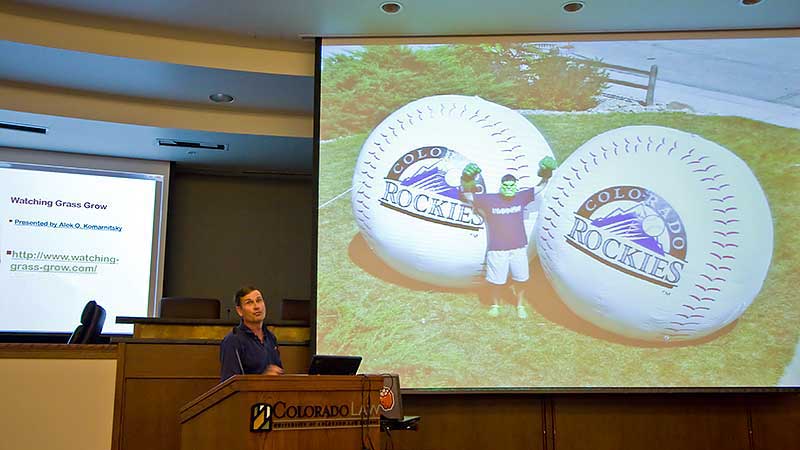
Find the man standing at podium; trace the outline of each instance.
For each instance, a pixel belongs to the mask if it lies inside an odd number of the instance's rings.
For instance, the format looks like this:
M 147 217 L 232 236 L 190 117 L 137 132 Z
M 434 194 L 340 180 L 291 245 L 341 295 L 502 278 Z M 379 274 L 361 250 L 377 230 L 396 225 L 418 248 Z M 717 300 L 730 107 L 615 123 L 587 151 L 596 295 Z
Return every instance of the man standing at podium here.
M 236 374 L 254 374 L 277 375 L 284 374 L 276 337 L 268 329 L 265 323 L 266 311 L 266 306 L 260 290 L 250 286 L 239 289 L 234 296 L 237 314 L 241 317 L 241 322 L 222 340 L 220 351 L 221 373 L 221 382 Z

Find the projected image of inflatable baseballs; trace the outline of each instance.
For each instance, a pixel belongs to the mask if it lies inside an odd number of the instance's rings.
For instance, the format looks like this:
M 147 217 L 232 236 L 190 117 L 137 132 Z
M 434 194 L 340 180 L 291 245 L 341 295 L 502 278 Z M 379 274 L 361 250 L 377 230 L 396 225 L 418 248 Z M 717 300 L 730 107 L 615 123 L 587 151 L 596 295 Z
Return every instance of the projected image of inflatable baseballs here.
M 423 98 L 407 104 L 390 115 L 374 129 L 362 147 L 355 167 L 352 188 L 352 202 L 354 218 L 371 249 L 393 269 L 413 279 L 445 287 L 463 287 L 481 281 L 487 243 L 484 219 L 459 197 L 462 169 L 472 161 L 483 170 L 477 180 L 479 190 L 498 192 L 502 177 L 509 173 L 515 176 L 521 189 L 530 188 L 539 183 L 538 160 L 553 153 L 540 132 L 520 114 L 503 106 L 475 97 L 448 95 Z M 525 224 L 529 237 L 529 249 L 536 248 L 531 242 L 538 204 L 530 204 Z
M 601 327 L 627 337 L 648 340 L 689 340 L 711 334 L 740 317 L 761 289 L 770 263 L 773 246 L 773 225 L 767 200 L 756 178 L 741 159 L 718 144 L 678 130 L 652 126 L 631 126 L 608 131 L 583 144 L 553 174 L 540 211 L 537 240 L 540 260 L 557 293 L 576 314 Z

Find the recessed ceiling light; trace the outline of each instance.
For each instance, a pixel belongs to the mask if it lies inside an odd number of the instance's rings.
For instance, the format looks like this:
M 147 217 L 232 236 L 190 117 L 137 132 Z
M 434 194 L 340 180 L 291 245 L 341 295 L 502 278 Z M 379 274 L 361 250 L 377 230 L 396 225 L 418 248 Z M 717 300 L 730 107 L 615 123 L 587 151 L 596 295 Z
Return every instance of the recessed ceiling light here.
M 575 13 L 579 11 L 584 7 L 584 3 L 580 1 L 576 1 L 574 2 L 569 2 L 562 5 L 562 9 L 566 12 L 571 13 Z
M 745 6 L 751 6 L 762 3 L 764 1 L 762 0 L 740 0 L 740 3 Z
M 234 101 L 234 97 L 228 94 L 222 93 L 216 93 L 209 96 L 210 100 L 216 103 L 230 103 Z
M 389 1 L 390 2 L 385 2 L 380 5 L 382 11 L 387 14 L 396 14 L 400 12 L 403 6 L 399 2 Z

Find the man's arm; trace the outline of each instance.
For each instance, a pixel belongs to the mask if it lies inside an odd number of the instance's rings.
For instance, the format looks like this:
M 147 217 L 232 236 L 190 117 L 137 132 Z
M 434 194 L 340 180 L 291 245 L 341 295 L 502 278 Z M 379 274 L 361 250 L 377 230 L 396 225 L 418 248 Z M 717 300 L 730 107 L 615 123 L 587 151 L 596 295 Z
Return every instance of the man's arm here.
M 546 156 L 539 161 L 539 168 L 537 174 L 541 179 L 541 180 L 537 186 L 542 186 L 546 184 L 552 176 L 553 171 L 557 168 L 557 164 L 556 160 L 552 157 Z
M 266 327 L 264 327 L 265 339 L 265 344 L 271 347 L 272 352 L 268 352 L 268 356 L 269 361 L 263 375 L 282 375 L 284 372 L 280 355 L 280 352 L 278 348 L 277 339 L 274 334 L 269 331 Z
M 460 196 L 469 203 L 474 203 L 474 192 L 477 191 L 477 186 L 476 177 L 481 171 L 480 167 L 474 163 L 469 163 L 462 171 L 460 191 Z
M 541 179 L 539 183 L 532 189 L 534 194 L 531 199 L 532 202 L 534 197 L 543 191 L 552 176 L 553 172 L 557 167 L 557 163 L 554 158 L 547 156 L 540 160 L 539 164 L 539 168 L 537 174 Z
M 552 176 L 553 170 L 558 166 L 554 158 L 548 156 L 541 159 L 539 163 L 539 168 L 537 174 L 541 179 L 537 185 L 529 189 L 528 196 L 525 200 L 526 204 L 534 201 L 536 196 L 540 194 L 544 189 Z

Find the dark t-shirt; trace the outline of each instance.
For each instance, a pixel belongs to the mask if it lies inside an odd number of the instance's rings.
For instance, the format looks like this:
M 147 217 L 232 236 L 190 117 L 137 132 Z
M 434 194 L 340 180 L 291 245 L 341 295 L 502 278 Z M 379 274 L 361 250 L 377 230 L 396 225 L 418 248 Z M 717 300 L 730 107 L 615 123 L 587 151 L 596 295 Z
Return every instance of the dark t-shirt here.
M 509 250 L 525 247 L 528 242 L 525 230 L 523 213 L 526 205 L 534 201 L 534 189 L 519 190 L 511 200 L 498 193 L 488 194 L 473 194 L 473 205 L 483 217 L 487 225 L 488 251 Z
M 276 365 L 282 368 L 282 364 L 276 338 L 267 328 L 266 325 L 262 325 L 264 340 L 263 344 L 257 337 L 244 323 L 239 323 L 223 340 L 220 347 L 221 382 L 236 374 L 242 374 L 242 367 L 245 374 L 262 374 L 269 365 Z M 241 360 L 241 367 L 238 361 Z

